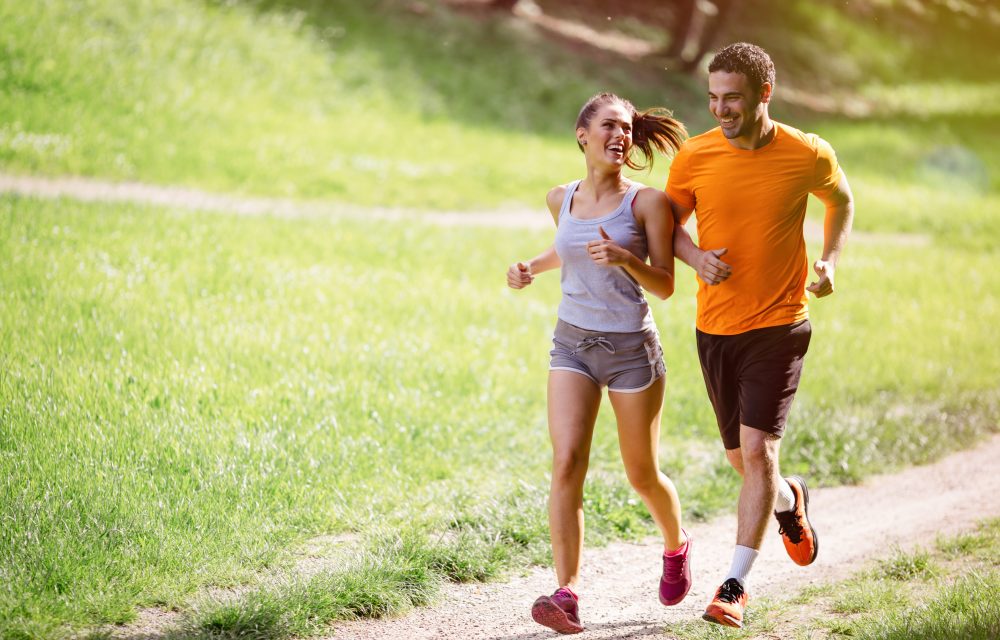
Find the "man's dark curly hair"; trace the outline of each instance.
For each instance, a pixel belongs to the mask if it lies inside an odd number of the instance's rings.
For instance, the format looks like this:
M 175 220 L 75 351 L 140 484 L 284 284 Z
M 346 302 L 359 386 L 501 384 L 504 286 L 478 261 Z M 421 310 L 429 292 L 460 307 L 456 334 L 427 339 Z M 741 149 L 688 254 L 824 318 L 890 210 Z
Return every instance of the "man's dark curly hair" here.
M 773 63 L 768 54 L 758 45 L 742 42 L 729 45 L 718 52 L 711 61 L 709 67 L 709 72 L 720 71 L 745 74 L 752 87 L 759 92 L 761 86 L 766 82 L 774 86 L 775 78 L 775 71 Z

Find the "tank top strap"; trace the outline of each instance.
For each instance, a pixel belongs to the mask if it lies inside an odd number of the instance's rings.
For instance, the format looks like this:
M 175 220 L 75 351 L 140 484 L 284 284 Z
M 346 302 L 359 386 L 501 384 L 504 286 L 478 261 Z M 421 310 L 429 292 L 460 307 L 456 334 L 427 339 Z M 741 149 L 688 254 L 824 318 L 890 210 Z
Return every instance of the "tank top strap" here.
M 645 185 L 634 181 L 627 191 L 623 198 L 622 204 L 622 208 L 634 216 L 633 205 L 634 200 L 639 190 L 643 188 Z
M 561 208 L 558 216 L 560 220 L 565 216 L 568 215 L 571 207 L 572 199 L 578 187 L 582 180 L 577 180 L 567 185 L 567 186 Z

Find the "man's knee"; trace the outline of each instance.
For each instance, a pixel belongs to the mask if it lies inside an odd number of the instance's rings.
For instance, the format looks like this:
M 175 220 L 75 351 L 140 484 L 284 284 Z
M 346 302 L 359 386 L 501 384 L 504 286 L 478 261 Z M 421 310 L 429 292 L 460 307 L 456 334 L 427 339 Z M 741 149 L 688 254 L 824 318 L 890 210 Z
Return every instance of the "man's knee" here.
M 774 467 L 777 462 L 780 438 L 772 434 L 744 426 L 742 435 L 740 451 L 744 470 L 753 471 Z

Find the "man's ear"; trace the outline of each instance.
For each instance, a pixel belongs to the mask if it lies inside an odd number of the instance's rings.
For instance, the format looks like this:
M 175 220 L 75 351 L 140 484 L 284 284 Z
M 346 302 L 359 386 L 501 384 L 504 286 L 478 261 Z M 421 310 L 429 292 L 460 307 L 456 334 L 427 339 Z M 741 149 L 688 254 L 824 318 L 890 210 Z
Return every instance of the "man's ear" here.
M 773 86 L 770 82 L 766 82 L 761 85 L 760 94 L 760 103 L 769 103 L 773 90 Z

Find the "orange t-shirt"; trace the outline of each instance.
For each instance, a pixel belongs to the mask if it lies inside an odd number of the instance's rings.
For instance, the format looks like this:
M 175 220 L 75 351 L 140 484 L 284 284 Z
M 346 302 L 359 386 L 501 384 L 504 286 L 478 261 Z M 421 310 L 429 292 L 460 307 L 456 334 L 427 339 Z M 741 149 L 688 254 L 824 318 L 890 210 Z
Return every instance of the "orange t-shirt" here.
M 795 323 L 808 317 L 806 286 L 808 274 L 808 260 L 802 231 L 809 192 L 823 198 L 838 184 L 841 174 L 833 148 L 819 137 L 776 122 L 775 136 L 767 145 L 755 150 L 742 150 L 731 145 L 718 128 L 687 140 L 671 164 L 666 192 L 678 205 L 695 210 L 699 245 L 702 250 L 724 248 L 729 250 L 721 259 L 732 266 L 732 275 L 720 285 L 708 286 L 698 278 L 697 327 L 706 334 L 733 335 L 754 329 Z

